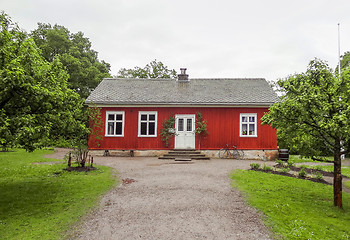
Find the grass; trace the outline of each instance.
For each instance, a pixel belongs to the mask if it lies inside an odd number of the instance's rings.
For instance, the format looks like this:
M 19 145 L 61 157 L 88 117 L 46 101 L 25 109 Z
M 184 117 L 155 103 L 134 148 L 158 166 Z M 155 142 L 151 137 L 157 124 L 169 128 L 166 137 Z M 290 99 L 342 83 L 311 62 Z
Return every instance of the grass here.
M 315 161 L 311 160 L 313 159 L 307 158 L 303 158 L 299 155 L 290 155 L 289 158 L 289 162 L 296 163 L 313 162 L 317 162 L 321 163 L 323 162 Z M 334 167 L 333 165 L 329 166 L 316 165 L 312 166 L 309 166 L 309 167 L 327 171 L 332 172 Z M 342 167 L 342 174 L 350 178 L 350 167 L 348 166 L 344 167 Z M 350 188 L 350 181 L 343 181 L 346 187 Z M 328 160 L 333 160 L 333 157 L 327 157 Z
M 17 150 L 14 152 L 0 152 L 0 239 L 61 239 L 66 232 L 75 223 L 92 207 L 96 204 L 99 197 L 108 190 L 116 183 L 116 179 L 112 175 L 111 169 L 103 166 L 98 166 L 98 170 L 89 172 L 67 172 L 62 169 L 66 167 L 64 163 L 60 164 L 47 165 L 41 164 L 31 164 L 34 162 L 40 162 L 57 161 L 53 159 L 42 158 L 44 154 L 52 153 L 54 151 L 42 150 L 28 153 L 23 150 Z
M 310 158 L 302 157 L 299 155 L 289 155 L 289 161 L 293 162 L 294 163 L 312 162 L 321 162 L 319 161 L 315 161 Z M 333 157 L 326 157 L 325 159 L 332 161 L 333 159 Z
M 232 182 L 233 186 L 238 188 L 245 193 L 246 198 L 249 204 L 263 212 L 266 217 L 264 221 L 272 229 L 275 239 L 350 239 L 350 194 L 343 192 L 343 211 L 333 206 L 333 191 L 331 186 L 299 179 L 259 172 L 251 171 L 237 170 L 231 174 Z
M 313 165 L 315 166 L 307 166 L 310 168 L 318 169 L 326 171 L 333 172 L 334 168 L 334 166 L 332 165 L 322 166 L 324 165 L 315 165 L 317 166 Z M 350 166 L 343 166 L 341 170 L 343 175 L 346 176 L 350 178 Z
M 333 172 L 334 166 L 327 166 L 317 165 L 315 166 L 310 166 L 308 167 L 313 168 L 320 169 L 326 171 Z M 347 176 L 349 179 L 350 177 L 350 166 L 343 166 L 341 172 L 342 170 L 342 175 Z M 343 180 L 343 182 L 347 188 L 350 188 L 350 181 L 344 181 L 344 177 Z

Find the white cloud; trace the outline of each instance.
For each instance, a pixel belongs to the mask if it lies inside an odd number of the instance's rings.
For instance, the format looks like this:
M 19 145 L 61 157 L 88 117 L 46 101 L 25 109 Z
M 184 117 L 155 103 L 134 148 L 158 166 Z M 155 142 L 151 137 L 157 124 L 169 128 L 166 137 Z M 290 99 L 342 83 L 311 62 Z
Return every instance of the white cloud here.
M 99 57 L 112 65 L 112 73 L 116 74 L 121 67 L 143 66 L 154 59 L 160 60 L 170 68 L 187 67 L 190 77 L 264 77 L 270 80 L 275 80 L 297 72 L 305 71 L 309 61 L 316 57 L 329 61 L 331 68 L 337 64 L 337 22 L 341 23 L 341 43 L 342 52 L 350 50 L 350 16 L 348 12 L 350 2 L 346 0 L 316 0 L 302 1 L 252 0 L 248 1 L 226 0 L 211 1 L 207 0 L 169 0 L 165 1 L 155 0 L 107 0 L 95 1 L 91 0 L 61 1 L 34 0 L 30 1 L 14 0 L 1 0 L 1 6 L 21 27 L 29 31 L 36 28 L 36 22 L 56 23 L 66 27 L 72 32 L 82 31 L 91 41 L 95 50 L 99 52 Z

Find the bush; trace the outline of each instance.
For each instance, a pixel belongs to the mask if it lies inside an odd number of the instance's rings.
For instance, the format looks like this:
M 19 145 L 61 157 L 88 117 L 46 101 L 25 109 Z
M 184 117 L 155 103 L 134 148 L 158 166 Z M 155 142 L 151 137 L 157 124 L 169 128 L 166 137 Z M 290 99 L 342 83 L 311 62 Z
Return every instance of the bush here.
M 288 167 L 291 167 L 295 165 L 293 162 L 289 161 L 287 163 Z
M 273 168 L 264 164 L 263 168 L 261 168 L 265 171 L 271 171 L 272 169 Z
M 288 173 L 290 170 L 290 168 L 281 168 L 280 172 L 284 173 Z
M 323 169 L 321 165 L 317 165 L 312 168 L 319 171 L 320 171 L 324 170 Z
M 315 175 L 316 179 L 321 180 L 323 180 L 323 175 L 319 172 L 318 171 Z
M 284 166 L 285 164 L 285 162 L 281 160 L 276 160 L 276 162 L 279 166 L 280 165 Z
M 301 176 L 302 178 L 306 177 L 307 174 L 304 168 L 302 168 L 299 172 L 298 174 L 300 178 Z
M 251 169 L 252 169 L 256 170 L 260 168 L 260 164 L 256 163 L 251 163 L 250 165 Z

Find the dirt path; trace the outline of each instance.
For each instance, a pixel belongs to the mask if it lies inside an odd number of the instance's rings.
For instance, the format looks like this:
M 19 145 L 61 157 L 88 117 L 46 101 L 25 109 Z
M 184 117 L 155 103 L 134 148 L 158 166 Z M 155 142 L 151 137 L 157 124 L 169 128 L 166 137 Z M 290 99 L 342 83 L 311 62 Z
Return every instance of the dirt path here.
M 216 160 L 181 163 L 153 158 L 131 158 L 95 157 L 95 163 L 112 167 L 118 170 L 120 178 L 124 183 L 113 189 L 103 197 L 100 203 L 100 207 L 87 217 L 79 226 L 82 231 L 74 233 L 72 239 L 203 239 L 269 239 L 269 232 L 261 222 L 259 214 L 253 209 L 244 204 L 240 193 L 230 186 L 229 172 L 234 169 L 248 169 L 251 161 Z

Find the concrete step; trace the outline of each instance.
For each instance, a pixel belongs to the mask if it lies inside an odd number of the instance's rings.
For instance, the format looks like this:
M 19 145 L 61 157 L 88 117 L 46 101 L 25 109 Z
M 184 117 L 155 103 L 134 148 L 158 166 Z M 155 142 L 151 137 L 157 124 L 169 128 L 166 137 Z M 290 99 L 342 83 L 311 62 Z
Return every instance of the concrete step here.
M 187 158 L 196 157 L 205 157 L 205 154 L 164 154 L 164 157 L 176 157 L 174 158 L 179 157 L 183 157 Z
M 210 160 L 210 158 L 200 152 L 193 149 L 176 149 L 172 150 L 157 159 L 165 159 L 178 161 L 182 161 L 201 160 Z
M 190 159 L 195 160 L 210 160 L 210 157 L 205 156 L 203 157 L 193 157 Z
M 199 160 L 210 160 L 210 158 L 205 156 L 194 156 L 188 157 L 184 156 L 186 157 L 180 156 L 163 156 L 158 158 L 159 159 L 168 160 L 172 160 L 181 159 L 179 158 L 184 159 Z
M 175 161 L 182 161 L 183 162 L 188 161 L 192 161 L 192 159 L 184 158 L 175 158 Z
M 169 151 L 168 154 L 201 154 L 201 152 L 199 151 Z
M 197 151 L 194 149 L 174 149 L 171 151 Z
M 175 157 L 170 157 L 160 156 L 162 157 L 158 157 L 158 159 L 175 159 Z

